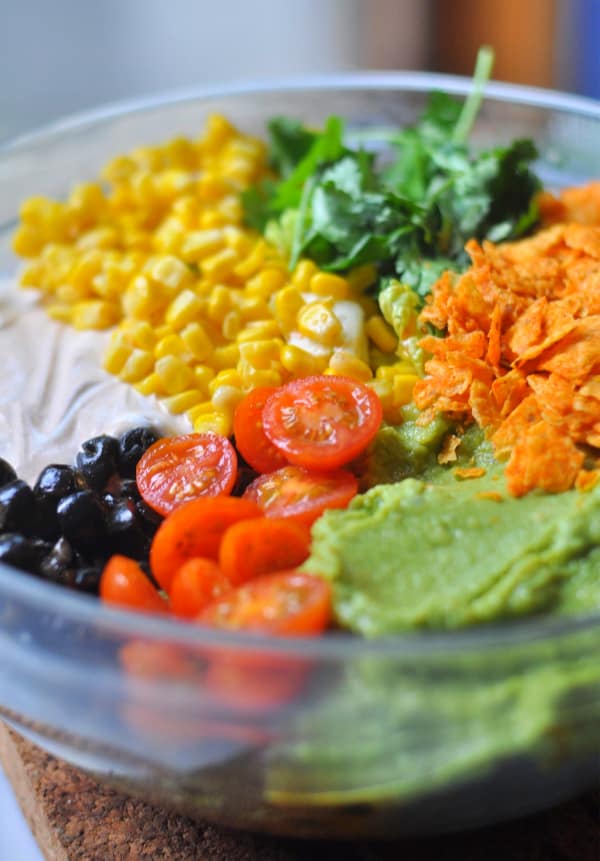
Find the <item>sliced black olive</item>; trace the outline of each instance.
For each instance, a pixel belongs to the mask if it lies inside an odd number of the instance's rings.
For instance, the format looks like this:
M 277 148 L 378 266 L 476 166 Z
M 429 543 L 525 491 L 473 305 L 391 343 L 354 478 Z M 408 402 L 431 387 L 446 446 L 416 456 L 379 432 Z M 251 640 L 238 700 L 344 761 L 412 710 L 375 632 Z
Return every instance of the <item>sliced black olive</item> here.
M 98 566 L 85 566 L 75 570 L 73 578 L 70 584 L 73 589 L 91 594 L 98 594 L 101 575 L 102 573 L 102 567 Z
M 143 527 L 147 534 L 153 535 L 164 518 L 157 512 L 149 506 L 141 499 L 135 501 L 135 507 L 138 514 L 142 521 Z
M 0 535 L 0 561 L 31 573 L 39 574 L 41 561 L 50 549 L 50 545 L 38 540 L 26 537 L 20 534 L 11 532 Z
M 65 537 L 60 537 L 50 551 L 43 559 L 40 564 L 40 574 L 47 579 L 65 585 L 69 585 L 74 574 L 75 556 L 72 547 Z
M 38 525 L 39 534 L 48 539 L 57 538 L 59 534 L 59 526 L 56 511 L 58 502 L 66 496 L 86 488 L 86 484 L 82 474 L 71 466 L 63 464 L 51 464 L 44 468 L 40 474 L 33 489 L 34 495 L 37 503 L 39 520 Z
M 113 506 L 109 512 L 108 517 L 109 540 L 111 551 L 115 553 L 120 553 L 135 558 L 139 558 L 147 553 L 149 548 L 149 540 L 143 528 L 144 524 L 136 509 L 135 504 L 130 500 L 122 499 Z
M 83 490 L 65 497 L 58 503 L 57 511 L 60 528 L 63 534 L 75 549 L 86 555 L 93 553 L 101 553 L 106 547 L 106 542 L 108 533 L 106 519 L 106 510 L 99 498 L 91 490 Z
M 0 457 L 0 487 L 2 487 L 10 482 L 14 481 L 17 477 L 17 474 L 13 467 L 5 460 Z
M 119 496 L 136 501 L 142 499 L 135 479 L 131 479 L 125 478 L 120 482 Z
M 128 478 L 134 478 L 136 467 L 139 460 L 146 450 L 160 438 L 160 435 L 155 428 L 149 427 L 137 427 L 124 432 L 119 438 L 119 454 L 118 465 L 121 476 Z
M 16 479 L 0 488 L 0 532 L 16 532 L 31 536 L 36 530 L 37 522 L 37 509 L 33 491 L 22 479 Z
M 83 475 L 88 485 L 94 490 L 101 491 L 107 486 L 109 482 L 118 471 L 119 444 L 117 439 L 108 435 L 102 435 L 86 440 L 82 445 L 76 457 L 76 464 Z

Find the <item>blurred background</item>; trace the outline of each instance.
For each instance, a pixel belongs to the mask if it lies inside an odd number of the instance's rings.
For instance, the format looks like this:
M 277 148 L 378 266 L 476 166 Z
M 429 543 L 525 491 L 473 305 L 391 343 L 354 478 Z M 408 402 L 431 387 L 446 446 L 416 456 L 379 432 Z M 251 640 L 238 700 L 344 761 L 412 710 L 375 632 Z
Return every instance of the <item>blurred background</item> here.
M 361 69 L 425 69 L 470 75 L 478 45 L 489 43 L 496 49 L 495 78 L 570 91 L 600 98 L 600 0 L 217 0 L 0 0 L 0 140 L 58 117 L 112 101 L 179 88 L 247 80 Z

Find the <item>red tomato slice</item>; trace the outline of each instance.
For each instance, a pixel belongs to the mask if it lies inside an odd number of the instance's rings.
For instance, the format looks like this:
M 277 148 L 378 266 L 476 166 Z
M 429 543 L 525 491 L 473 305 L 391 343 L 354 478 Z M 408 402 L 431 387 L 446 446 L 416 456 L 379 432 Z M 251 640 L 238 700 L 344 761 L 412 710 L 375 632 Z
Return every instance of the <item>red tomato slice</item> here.
M 172 513 L 162 522 L 153 539 L 150 550 L 150 564 L 153 575 L 163 589 L 169 592 L 175 574 L 187 560 L 201 557 L 217 561 L 220 543 L 224 533 L 233 524 L 243 519 L 260 517 L 262 513 L 261 509 L 249 500 L 235 497 L 223 497 L 209 498 L 205 497 L 188 503 Z
M 329 623 L 331 616 L 331 592 L 329 584 L 322 578 L 303 572 L 292 570 L 261 576 L 235 589 L 222 599 L 208 606 L 196 619 L 199 623 L 223 629 L 250 631 L 266 634 L 296 636 L 313 636 L 322 633 Z
M 330 472 L 319 472 L 296 466 L 288 466 L 271 473 L 257 477 L 247 488 L 242 497 L 257 504 L 268 518 L 291 518 L 309 527 L 327 508 L 345 508 L 358 491 L 358 481 L 353 474 L 345 470 L 337 470 Z
M 286 458 L 264 433 L 262 422 L 262 412 L 267 400 L 277 389 L 273 387 L 258 387 L 245 396 L 236 409 L 233 426 L 236 447 L 242 456 L 252 468 L 261 473 L 270 472 L 284 466 L 287 462 Z
M 237 457 L 233 447 L 227 438 L 208 432 L 160 439 L 145 452 L 138 463 L 136 471 L 137 484 L 144 501 L 152 508 L 165 516 L 190 501 L 203 497 L 212 497 L 230 494 L 234 485 L 237 473 Z
M 362 383 L 345 377 L 324 375 L 297 379 L 279 388 L 267 401 L 263 410 L 263 426 L 266 435 L 283 454 L 290 463 L 315 469 L 330 470 L 346 464 L 359 455 L 374 437 L 382 421 L 382 407 L 377 394 Z
M 152 584 L 137 562 L 127 557 L 119 555 L 113 555 L 107 563 L 102 572 L 100 581 L 99 592 L 101 599 L 106 602 L 128 608 L 142 611 L 164 613 L 169 609 L 167 602 Z

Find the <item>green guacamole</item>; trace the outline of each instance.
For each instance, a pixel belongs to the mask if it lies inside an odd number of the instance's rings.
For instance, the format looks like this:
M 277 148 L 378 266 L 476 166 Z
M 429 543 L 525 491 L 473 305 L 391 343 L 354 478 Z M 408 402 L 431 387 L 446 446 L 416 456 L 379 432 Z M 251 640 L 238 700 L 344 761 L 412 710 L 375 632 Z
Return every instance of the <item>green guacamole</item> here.
M 600 607 L 600 484 L 586 493 L 575 490 L 559 494 L 532 493 L 518 499 L 507 494 L 501 470 L 476 432 L 469 433 L 459 447 L 460 457 L 450 465 L 440 466 L 435 455 L 449 429 L 443 420 L 421 429 L 410 419 L 399 429 L 385 428 L 363 466 L 363 483 L 378 485 L 356 498 L 347 510 L 328 510 L 313 527 L 312 553 L 304 568 L 321 574 L 333 583 L 335 614 L 342 627 L 370 637 L 416 629 L 450 629 L 542 612 L 573 613 Z M 482 466 L 482 477 L 461 479 L 461 467 Z M 392 484 L 378 484 L 386 473 Z

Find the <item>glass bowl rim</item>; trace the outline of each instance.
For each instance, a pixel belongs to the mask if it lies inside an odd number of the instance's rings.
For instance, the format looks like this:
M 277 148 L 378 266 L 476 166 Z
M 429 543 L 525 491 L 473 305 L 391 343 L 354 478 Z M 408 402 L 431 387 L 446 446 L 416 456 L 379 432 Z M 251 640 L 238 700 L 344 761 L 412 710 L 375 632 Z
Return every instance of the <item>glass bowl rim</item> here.
M 497 648 L 551 640 L 589 629 L 600 629 L 600 611 L 564 617 L 541 616 L 451 631 L 422 631 L 370 639 L 346 633 L 310 638 L 280 638 L 235 632 L 217 631 L 172 618 L 138 613 L 101 604 L 97 598 L 72 592 L 0 563 L 0 597 L 17 599 L 42 612 L 55 612 L 72 621 L 100 627 L 124 637 L 137 637 L 197 648 L 218 646 L 235 649 L 248 648 L 269 653 L 309 656 L 332 660 L 371 656 L 425 658 L 434 654 Z M 0 143 L 0 159 L 57 138 L 85 130 L 117 118 L 189 102 L 229 97 L 334 90 L 349 92 L 356 90 L 395 91 L 421 93 L 440 89 L 454 95 L 466 95 L 471 87 L 471 78 L 423 72 L 360 71 L 362 72 L 297 77 L 172 90 L 158 94 L 120 101 L 70 115 Z M 491 81 L 486 85 L 484 99 L 549 110 L 557 110 L 600 121 L 600 101 L 554 90 Z

